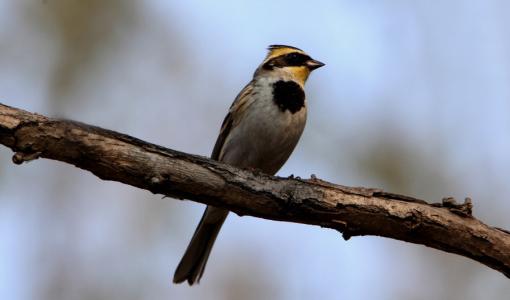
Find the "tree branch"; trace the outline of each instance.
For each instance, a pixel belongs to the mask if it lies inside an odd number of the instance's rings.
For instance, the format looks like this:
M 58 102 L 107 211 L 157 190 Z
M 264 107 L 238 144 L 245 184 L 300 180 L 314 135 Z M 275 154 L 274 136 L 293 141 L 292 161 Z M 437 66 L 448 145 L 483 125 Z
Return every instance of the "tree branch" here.
M 282 178 L 240 169 L 199 156 L 187 154 L 145 142 L 123 134 L 72 121 L 49 118 L 0 104 L 0 143 L 14 150 L 13 161 L 18 164 L 41 157 L 66 162 L 93 173 L 101 179 L 117 181 L 171 197 L 191 200 L 228 209 L 240 215 L 249 215 L 262 218 L 322 226 L 340 231 L 346 240 L 352 236 L 373 235 L 386 237 L 423 245 L 468 257 L 501 272 L 510 278 L 510 232 L 488 226 L 471 216 L 471 202 L 468 198 L 464 204 L 458 204 L 451 198 L 443 199 L 442 203 L 431 204 L 411 197 L 389 193 L 376 189 L 346 187 L 322 181 L 314 176 L 307 180 L 296 178 Z

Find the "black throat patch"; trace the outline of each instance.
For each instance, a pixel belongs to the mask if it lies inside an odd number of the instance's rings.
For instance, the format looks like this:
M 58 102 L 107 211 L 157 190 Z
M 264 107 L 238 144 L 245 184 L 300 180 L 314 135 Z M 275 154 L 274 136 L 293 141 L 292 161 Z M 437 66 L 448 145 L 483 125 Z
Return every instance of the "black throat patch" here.
M 273 83 L 273 99 L 275 103 L 283 113 L 288 110 L 293 114 L 301 110 L 304 106 L 305 97 L 305 93 L 299 84 L 293 81 L 285 81 L 281 80 Z

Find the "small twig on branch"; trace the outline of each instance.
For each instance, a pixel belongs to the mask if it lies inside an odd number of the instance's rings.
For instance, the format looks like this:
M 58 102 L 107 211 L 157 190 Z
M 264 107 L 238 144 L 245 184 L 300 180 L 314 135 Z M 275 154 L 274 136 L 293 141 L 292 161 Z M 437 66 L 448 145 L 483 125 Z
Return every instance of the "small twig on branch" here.
M 93 173 L 101 179 L 118 181 L 159 194 L 180 199 L 187 199 L 228 209 L 240 215 L 249 215 L 261 218 L 316 225 L 341 231 L 345 239 L 362 235 L 376 235 L 424 245 L 441 250 L 465 256 L 484 264 L 510 277 L 510 235 L 508 231 L 488 226 L 471 216 L 472 205 L 470 198 L 460 205 L 450 198 L 445 198 L 442 203 L 429 204 L 425 201 L 376 189 L 347 187 L 323 181 L 313 176 L 309 180 L 294 178 L 282 178 L 240 169 L 201 157 L 180 152 L 145 142 L 123 134 L 72 121 L 49 118 L 0 104 L 0 143 L 15 151 L 14 162 L 20 163 L 41 157 L 66 162 Z

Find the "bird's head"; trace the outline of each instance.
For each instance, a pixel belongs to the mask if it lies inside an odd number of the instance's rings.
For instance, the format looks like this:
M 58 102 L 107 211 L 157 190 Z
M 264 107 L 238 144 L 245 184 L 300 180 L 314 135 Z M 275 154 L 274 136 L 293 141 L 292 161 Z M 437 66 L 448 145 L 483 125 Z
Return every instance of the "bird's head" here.
M 288 73 L 303 85 L 312 71 L 325 65 L 324 63 L 313 59 L 301 49 L 295 47 L 283 45 L 272 45 L 268 47 L 269 52 L 263 62 L 256 71 L 255 76 L 265 74 L 275 73 L 275 75 L 279 73 Z

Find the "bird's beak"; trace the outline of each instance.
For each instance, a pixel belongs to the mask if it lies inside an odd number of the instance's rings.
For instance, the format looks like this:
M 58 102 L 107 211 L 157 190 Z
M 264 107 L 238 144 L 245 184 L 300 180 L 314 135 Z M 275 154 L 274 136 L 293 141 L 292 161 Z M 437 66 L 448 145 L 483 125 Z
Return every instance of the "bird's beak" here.
M 311 59 L 306 62 L 306 66 L 307 66 L 310 71 L 311 69 L 311 71 L 321 67 L 325 65 L 325 64 L 319 61 L 312 59 Z

